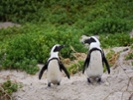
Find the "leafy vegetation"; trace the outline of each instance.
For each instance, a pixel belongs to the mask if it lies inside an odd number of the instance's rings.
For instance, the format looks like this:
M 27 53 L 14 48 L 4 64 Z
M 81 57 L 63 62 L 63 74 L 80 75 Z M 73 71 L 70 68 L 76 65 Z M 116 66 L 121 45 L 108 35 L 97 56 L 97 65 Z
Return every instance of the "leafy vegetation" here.
M 103 48 L 107 48 L 117 46 L 115 47 L 124 46 L 130 46 L 133 42 L 133 38 L 130 38 L 129 34 L 125 33 L 118 33 L 116 34 L 111 34 L 104 36 L 106 35 L 100 35 L 100 41 Z
M 77 63 L 73 64 L 69 67 L 68 66 L 68 70 L 70 74 L 74 74 L 82 70 L 83 65 L 84 61 L 78 61 Z
M 126 60 L 133 59 L 133 53 L 131 53 L 126 56 Z
M 7 80 L 7 81 L 2 84 L 1 83 L 0 90 L 0 99 L 3 100 L 11 100 L 12 98 L 12 93 L 17 91 L 20 86 L 19 84 L 11 81 L 12 80 Z
M 110 66 L 113 66 L 117 60 L 119 56 L 119 53 L 117 53 L 113 50 L 110 50 L 106 55 L 106 57 L 108 61 Z
M 103 0 L 69 0 L 65 1 L 59 0 L 46 0 L 38 1 L 34 0 L 30 1 L 25 0 L 21 1 L 16 0 L 12 1 L 8 0 L 0 0 L 0 7 L 1 10 L 0 15 L 0 21 L 11 21 L 16 23 L 20 23 L 22 25 L 19 27 L 15 27 L 4 29 L 0 29 L 0 69 L 18 69 L 23 70 L 30 74 L 34 74 L 40 69 L 36 66 L 38 62 L 39 63 L 44 63 L 49 56 L 49 52 L 53 45 L 58 44 L 63 44 L 67 46 L 61 52 L 61 56 L 73 59 L 72 53 L 75 52 L 70 48 L 73 47 L 75 51 L 80 52 L 84 52 L 86 51 L 83 44 L 78 41 L 83 34 L 88 35 L 100 35 L 101 47 L 105 48 L 117 46 L 129 46 L 133 43 L 133 39 L 129 37 L 129 33 L 133 27 L 133 5 L 132 7 L 133 1 L 131 0 L 113 0 L 109 1 Z M 72 65 L 75 66 L 77 65 Z
M 0 17 L 1 15 L 0 20 L 5 21 L 9 21 L 22 22 L 24 23 L 28 21 L 29 22 L 34 22 L 32 23 L 41 22 L 45 22 L 43 21 L 49 22 L 55 24 L 70 24 L 70 25 L 78 22 L 79 24 L 83 19 L 83 24 L 81 25 L 86 26 L 84 23 L 85 22 L 90 22 L 95 21 L 100 18 L 111 18 L 114 20 L 116 20 L 116 18 L 125 19 L 132 19 L 132 12 L 133 6 L 132 8 L 133 1 L 131 0 L 126 1 L 124 0 L 110 0 L 112 1 L 100 0 L 96 1 L 90 0 L 68 0 L 66 1 L 58 0 L 46 0 L 38 1 L 34 0 L 30 1 L 25 0 L 21 1 L 16 0 L 12 1 L 7 1 L 1 0 L 0 3 L 1 10 Z
M 131 49 L 127 56 L 125 58 L 126 60 L 130 60 L 133 59 L 133 47 L 131 45 L 131 48 L 129 49 Z
M 9 42 L 8 40 L 5 46 L 4 44 L 4 47 L 1 47 L 1 54 L 2 58 L 0 58 L 1 60 L 2 68 L 7 69 L 9 68 L 14 69 L 19 69 L 24 70 L 28 73 L 33 74 L 38 71 L 37 63 L 42 63 L 46 61 L 48 59 L 50 51 L 53 45 L 58 44 L 62 44 L 66 45 L 66 49 L 65 47 L 61 52 L 63 53 L 61 53 L 63 57 L 71 57 L 73 50 L 70 49 L 70 45 L 71 46 L 76 49 L 76 51 L 80 52 L 84 50 L 83 45 L 80 43 L 79 42 L 80 35 L 73 36 L 75 35 L 70 33 L 72 32 L 66 33 L 63 32 L 65 31 L 60 32 L 63 28 L 59 29 L 59 31 L 56 30 L 51 33 L 49 31 L 46 33 L 40 32 L 33 30 L 33 27 L 29 26 L 27 26 L 26 32 L 29 31 L 27 35 L 24 30 L 24 32 L 20 32 L 23 30 L 21 28 L 18 36 L 14 37 L 11 38 Z M 13 40 L 11 39 L 13 38 Z M 76 38 L 73 38 L 74 37 Z

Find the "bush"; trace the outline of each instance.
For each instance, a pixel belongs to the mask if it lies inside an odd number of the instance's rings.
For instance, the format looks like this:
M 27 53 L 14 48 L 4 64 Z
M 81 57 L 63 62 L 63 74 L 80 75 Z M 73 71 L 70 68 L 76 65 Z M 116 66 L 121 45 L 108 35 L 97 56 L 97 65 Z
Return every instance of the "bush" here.
M 74 51 L 69 47 L 73 47 L 77 52 L 82 52 L 84 51 L 84 47 L 83 46 L 79 41 L 80 34 L 76 35 L 75 34 L 71 29 L 67 30 L 66 27 L 59 27 L 56 30 L 54 26 L 52 31 L 50 28 L 47 32 L 43 32 L 44 29 L 40 28 L 38 28 L 38 26 L 31 25 L 33 26 L 27 25 L 24 27 L 20 28 L 20 31 L 18 31 L 18 35 L 13 36 L 13 39 L 7 39 L 6 47 L 5 45 L 1 46 L 1 49 L 0 56 L 1 54 L 0 63 L 1 64 L 3 69 L 18 69 L 26 71 L 26 72 L 31 74 L 35 74 L 39 69 L 36 65 L 38 64 L 36 63 L 42 63 L 46 62 L 49 56 L 50 50 L 55 44 L 61 44 L 66 45 L 66 49 L 65 47 L 61 52 L 62 56 L 65 57 L 72 57 L 72 55 L 71 55 Z M 10 31 L 11 32 L 9 35 L 12 33 L 14 31 Z M 67 32 L 67 33 L 65 32 L 66 30 Z M 6 30 L 9 31 L 8 29 Z M 7 33 L 9 32 L 4 32 Z M 40 27 L 42 27 L 41 25 Z M 35 27 L 35 31 L 34 29 Z M 23 28 L 23 32 L 22 30 Z
M 17 83 L 10 81 L 12 80 L 7 80 L 7 81 L 2 84 L 1 83 L 0 90 L 0 99 L 3 100 L 11 100 L 12 98 L 12 93 L 17 91 L 19 87 L 20 88 L 22 86 Z
M 32 74 L 36 74 L 34 73 L 40 69 L 36 66 L 39 60 L 46 55 L 44 53 L 45 50 L 47 53 L 47 46 L 44 45 L 42 46 L 41 42 L 36 42 L 36 38 L 37 39 L 36 35 L 32 36 L 34 35 L 31 36 L 31 34 L 26 34 L 28 35 L 22 35 L 16 38 L 10 42 L 9 42 L 5 52 L 6 54 L 5 59 L 3 59 L 2 64 L 3 68 L 6 69 L 10 68 L 13 69 L 19 69 L 24 70 L 29 73 Z M 39 59 L 39 58 L 41 54 L 41 58 Z M 42 51 L 43 48 L 44 51 Z
M 126 60 L 133 59 L 133 53 L 130 53 L 126 56 Z
M 16 0 L 12 1 L 7 1 L 1 0 L 0 3 L 1 10 L 0 17 L 1 15 L 0 20 L 5 21 L 11 21 L 18 22 L 33 21 L 35 19 L 39 19 L 39 17 L 42 17 L 37 14 L 38 8 L 39 10 L 42 5 L 42 7 L 44 6 L 45 8 L 46 4 L 45 1 L 38 1 L 32 0 L 34 1 L 29 1 L 25 0 L 21 1 Z
M 113 34 L 118 33 L 127 32 L 131 31 L 130 27 L 127 25 L 130 24 L 126 21 L 122 19 L 114 18 L 115 19 L 109 18 L 104 18 L 100 19 L 97 19 L 97 20 L 90 23 L 87 24 L 89 25 L 86 25 L 85 29 L 84 29 L 87 34 L 85 35 L 90 34 L 96 35 L 105 34 L 111 34 L 109 33 Z
M 81 71 L 84 63 L 84 61 L 78 61 L 78 62 L 74 64 L 67 68 L 69 73 L 71 74 L 75 74 L 80 71 Z
M 133 59 L 133 47 L 131 45 L 131 49 L 127 56 L 125 58 L 126 60 L 130 60 Z
M 133 38 L 130 38 L 129 34 L 125 33 L 117 33 L 115 34 L 101 35 L 100 34 L 100 38 L 101 46 L 104 48 L 113 47 L 126 46 L 130 46 L 132 44 L 133 40 Z
M 37 1 L 35 0 L 29 1 L 25 0 L 21 1 L 16 0 L 12 1 L 8 0 L 9 1 L 1 0 L 0 3 L 0 10 L 1 8 L 0 16 L 0 20 L 3 21 L 11 21 L 19 23 L 31 22 L 36 23 L 40 23 L 45 22 L 49 23 L 62 25 L 63 24 L 67 24 L 71 25 L 77 23 L 77 21 L 81 19 L 85 22 L 87 23 L 91 22 L 100 18 L 112 18 L 113 16 L 114 20 L 117 18 L 129 20 L 132 20 L 133 10 L 132 12 L 133 7 L 132 5 L 133 1 L 129 0 L 127 0 L 125 3 L 125 0 L 118 1 L 114 0 L 108 1 L 103 0 L 97 1 L 89 0 L 69 0 L 65 1 L 59 0 L 41 0 Z

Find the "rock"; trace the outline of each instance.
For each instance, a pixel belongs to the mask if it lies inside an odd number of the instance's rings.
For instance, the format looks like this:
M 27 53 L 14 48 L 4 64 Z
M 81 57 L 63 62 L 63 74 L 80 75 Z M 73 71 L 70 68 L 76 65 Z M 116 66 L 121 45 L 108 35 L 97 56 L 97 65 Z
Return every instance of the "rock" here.
M 21 25 L 10 22 L 0 22 L 0 29 L 5 28 L 16 26 L 16 27 L 20 27 Z

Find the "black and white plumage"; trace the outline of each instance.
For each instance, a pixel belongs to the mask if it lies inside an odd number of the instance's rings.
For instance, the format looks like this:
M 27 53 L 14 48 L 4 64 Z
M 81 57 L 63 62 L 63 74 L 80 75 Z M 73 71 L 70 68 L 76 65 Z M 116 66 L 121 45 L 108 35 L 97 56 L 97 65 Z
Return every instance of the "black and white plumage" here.
M 50 88 L 52 82 L 54 84 L 60 85 L 61 77 L 61 71 L 63 70 L 69 79 L 70 77 L 70 76 L 68 72 L 67 71 L 67 70 L 63 64 L 60 60 L 58 56 L 58 52 L 63 48 L 65 47 L 62 45 L 57 44 L 56 46 L 55 44 L 51 50 L 50 54 L 50 58 L 48 60 L 42 68 L 39 74 L 39 78 L 40 80 L 45 70 L 47 70 L 47 75 L 48 85 Z
M 97 82 L 101 82 L 101 77 L 103 73 L 104 68 L 103 68 L 105 63 L 105 65 L 106 65 L 108 73 L 110 73 L 110 67 L 103 51 L 100 46 L 100 42 L 99 41 L 96 37 L 92 36 L 87 39 L 85 40 L 84 41 L 83 43 L 88 43 L 90 45 L 89 50 L 89 52 L 84 63 L 83 68 L 83 73 L 85 72 L 87 76 L 88 82 L 91 83 L 91 80 L 92 78 L 97 80 Z

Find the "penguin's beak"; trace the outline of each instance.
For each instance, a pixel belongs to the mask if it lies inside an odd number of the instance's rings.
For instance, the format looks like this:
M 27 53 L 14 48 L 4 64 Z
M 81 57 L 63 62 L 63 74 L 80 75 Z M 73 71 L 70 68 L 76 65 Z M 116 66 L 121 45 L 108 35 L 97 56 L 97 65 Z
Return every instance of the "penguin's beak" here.
M 61 45 L 58 47 L 58 51 L 60 51 L 63 47 L 64 49 L 65 45 Z

